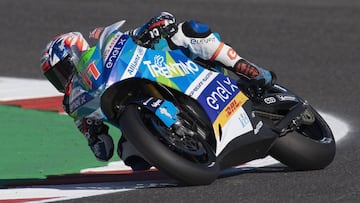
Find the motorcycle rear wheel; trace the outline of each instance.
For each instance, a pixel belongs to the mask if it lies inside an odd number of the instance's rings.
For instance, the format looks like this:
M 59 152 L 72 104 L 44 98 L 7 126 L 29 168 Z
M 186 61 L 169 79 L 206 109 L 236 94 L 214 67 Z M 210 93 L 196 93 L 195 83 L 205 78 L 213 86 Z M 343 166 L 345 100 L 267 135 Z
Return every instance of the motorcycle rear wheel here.
M 307 125 L 303 125 L 297 130 L 289 133 L 284 136 L 280 137 L 274 144 L 270 151 L 270 155 L 277 160 L 293 169 L 298 170 L 313 170 L 322 169 L 329 165 L 333 160 L 335 155 L 336 149 L 335 140 L 331 131 L 331 130 L 325 121 L 318 112 L 312 108 L 313 107 L 308 106 L 309 110 L 313 113 L 315 120 L 312 124 Z
M 198 136 L 194 136 L 194 139 L 188 140 L 191 146 L 182 145 L 174 146 L 174 144 L 170 143 L 171 138 L 163 138 L 166 136 L 166 126 L 161 126 L 161 122 L 154 116 L 152 112 L 148 112 L 137 105 L 129 105 L 124 111 L 119 121 L 122 130 L 127 140 L 129 140 L 146 160 L 160 170 L 181 183 L 187 185 L 206 185 L 212 183 L 218 177 L 220 168 L 215 155 L 210 146 L 203 139 Z M 196 151 L 191 155 L 191 150 Z M 184 151 L 180 149 L 184 147 Z M 199 156 L 203 157 L 198 159 Z

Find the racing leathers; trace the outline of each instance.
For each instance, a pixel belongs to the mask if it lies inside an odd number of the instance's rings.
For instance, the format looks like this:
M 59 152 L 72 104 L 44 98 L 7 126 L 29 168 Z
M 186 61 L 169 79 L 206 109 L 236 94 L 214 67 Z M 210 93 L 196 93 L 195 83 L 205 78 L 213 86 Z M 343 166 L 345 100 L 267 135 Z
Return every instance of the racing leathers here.
M 242 76 L 250 82 L 255 81 L 260 87 L 264 87 L 272 83 L 272 74 L 267 70 L 258 67 L 250 63 L 238 55 L 234 49 L 220 40 L 217 34 L 213 33 L 207 25 L 191 20 L 177 24 L 174 17 L 170 13 L 162 12 L 160 15 L 153 18 L 147 23 L 133 30 L 128 31 L 125 33 L 131 36 L 137 44 L 148 48 L 168 50 L 173 49 L 178 49 L 182 50 L 184 54 L 193 59 L 197 58 L 214 63 L 219 63 L 230 70 Z M 98 160 L 107 161 L 113 156 L 114 146 L 112 138 L 108 135 L 108 128 L 101 119 L 102 115 L 99 105 L 100 103 L 99 98 L 88 98 L 91 96 L 87 92 L 84 78 L 84 70 L 77 71 L 67 89 L 64 99 L 64 108 L 68 114 L 74 117 L 76 125 L 85 136 L 91 149 Z M 122 136 L 118 144 L 117 152 L 121 159 L 134 170 L 143 170 L 151 167 L 137 152 L 129 142 Z M 112 25 L 104 28 L 98 28 L 90 33 L 90 37 L 98 40 L 97 46 L 102 46 L 108 42 L 103 41 L 110 34 L 118 30 L 120 23 L 116 23 Z M 82 54 L 78 67 L 80 69 L 82 61 L 89 64 L 90 54 L 95 54 L 94 47 Z
M 193 20 L 187 21 L 177 24 L 173 15 L 164 11 L 159 15 L 154 17 L 140 27 L 130 31 L 127 33 L 132 36 L 137 43 L 149 48 L 160 49 L 164 47 L 160 45 L 159 41 L 164 37 L 167 41 L 169 49 L 178 49 L 182 50 L 184 54 L 193 59 L 199 58 L 212 63 L 220 63 L 222 67 L 224 67 L 238 75 L 246 82 L 251 83 L 254 88 L 263 89 L 272 86 L 275 81 L 275 74 L 265 69 L 261 68 L 239 56 L 233 48 L 221 41 L 219 36 L 217 33 L 213 33 L 207 25 Z

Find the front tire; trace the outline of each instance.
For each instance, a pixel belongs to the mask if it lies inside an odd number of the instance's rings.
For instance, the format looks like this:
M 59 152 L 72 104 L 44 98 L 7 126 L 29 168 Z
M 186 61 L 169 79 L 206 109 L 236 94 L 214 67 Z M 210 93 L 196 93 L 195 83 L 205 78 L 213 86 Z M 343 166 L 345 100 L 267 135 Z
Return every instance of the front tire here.
M 215 155 L 208 144 L 201 138 L 197 135 L 196 145 L 200 146 L 206 153 L 205 160 L 199 161 L 189 159 L 178 153 L 177 150 L 171 149 L 172 146 L 159 136 L 160 132 L 164 134 L 163 126 L 153 126 L 157 123 L 160 123 L 152 113 L 142 109 L 136 105 L 129 105 L 120 117 L 119 123 L 123 132 L 126 137 L 135 147 L 146 160 L 157 168 L 171 177 L 177 180 L 182 184 L 191 185 L 204 185 L 212 183 L 218 176 L 220 168 Z
M 322 169 L 329 165 L 333 161 L 335 154 L 336 150 L 335 141 L 331 130 L 325 121 L 314 109 L 309 106 L 309 110 L 313 113 L 315 120 L 312 124 L 304 125 L 297 130 L 287 134 L 277 140 L 270 151 L 270 155 L 282 163 L 296 170 L 313 170 Z

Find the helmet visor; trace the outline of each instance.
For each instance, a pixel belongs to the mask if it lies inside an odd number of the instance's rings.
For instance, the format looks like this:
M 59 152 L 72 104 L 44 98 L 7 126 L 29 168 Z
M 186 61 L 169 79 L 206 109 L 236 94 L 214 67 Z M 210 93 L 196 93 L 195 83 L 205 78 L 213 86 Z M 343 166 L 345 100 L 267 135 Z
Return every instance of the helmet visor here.
M 73 64 L 70 59 L 70 55 L 63 60 L 57 63 L 54 67 L 50 68 L 47 72 L 44 73 L 45 77 L 50 81 L 57 90 L 63 93 L 65 92 L 65 89 L 67 85 L 70 80 L 75 68 Z

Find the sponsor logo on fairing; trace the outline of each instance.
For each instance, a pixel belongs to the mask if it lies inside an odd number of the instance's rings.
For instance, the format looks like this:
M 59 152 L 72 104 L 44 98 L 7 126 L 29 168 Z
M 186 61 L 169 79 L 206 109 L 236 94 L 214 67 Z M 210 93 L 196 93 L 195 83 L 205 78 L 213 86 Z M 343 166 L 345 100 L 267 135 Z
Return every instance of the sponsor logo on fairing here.
M 136 54 L 134 56 L 133 61 L 132 59 L 130 63 L 129 64 L 129 68 L 128 66 L 127 72 L 131 75 L 132 75 L 137 71 L 139 64 L 139 62 L 142 58 L 145 52 L 145 48 L 141 48 L 140 46 L 138 50 L 137 48 Z
M 153 98 L 154 97 L 150 97 L 149 99 L 144 102 L 143 101 L 143 105 L 148 105 L 148 104 Z
M 264 97 L 264 102 L 267 104 L 272 104 L 276 102 L 276 99 L 273 97 L 266 97 L 265 99 Z
M 234 84 L 231 82 L 230 78 L 227 77 L 223 80 L 217 80 L 216 83 L 217 85 L 213 90 L 206 98 L 206 102 L 209 107 L 214 110 L 218 110 L 226 105 L 230 99 L 232 99 L 235 94 L 237 93 L 239 88 Z
M 160 113 L 171 119 L 173 119 L 173 116 L 168 112 L 166 108 L 160 107 L 159 109 Z
M 247 112 L 242 111 L 244 112 L 241 112 L 238 118 L 241 124 L 242 128 L 245 128 L 250 122 L 250 120 L 246 113 Z
M 121 52 L 123 47 L 124 47 L 125 42 L 127 41 L 128 37 L 127 35 L 121 35 L 121 36 L 116 42 L 113 48 L 111 49 L 110 53 L 105 62 L 105 67 L 109 69 L 113 68 L 113 67 L 117 60 Z M 114 39 L 113 41 L 115 41 Z M 111 47 L 111 44 L 110 45 Z
M 163 100 L 154 98 L 155 97 L 151 97 L 148 99 L 144 102 L 143 101 L 143 105 L 150 106 L 154 108 L 156 108 L 160 106 L 162 104 Z M 151 103 L 150 105 L 148 104 Z
M 227 117 L 228 116 L 232 115 L 232 113 L 236 111 L 239 106 L 242 105 L 236 100 L 235 100 L 231 101 L 231 102 L 225 109 Z
M 103 53 L 103 58 L 106 58 L 104 59 L 108 58 L 110 52 L 113 48 L 115 44 L 116 44 L 118 40 L 121 36 L 123 34 L 119 33 L 115 35 L 106 46 L 106 48 Z
M 130 78 L 135 76 L 139 69 L 140 63 L 142 60 L 146 52 L 146 48 L 139 46 L 138 46 L 135 51 L 134 54 L 131 59 L 122 77 L 121 76 L 121 80 L 123 80 L 127 78 Z
M 169 127 L 175 123 L 177 121 L 178 121 L 176 114 L 180 113 L 179 112 L 175 105 L 172 103 L 168 101 L 164 101 L 160 100 L 162 101 L 160 105 L 156 104 L 155 106 L 159 106 L 158 107 L 155 113 L 164 123 L 165 125 Z M 155 103 L 151 104 L 154 105 Z
M 199 77 L 192 83 L 186 91 L 185 93 L 192 97 L 197 98 L 200 94 L 206 87 L 216 75 L 217 74 L 211 71 L 203 71 Z
M 164 100 L 159 99 L 158 100 L 152 103 L 151 106 L 154 108 L 156 108 L 160 106 L 163 101 Z
M 180 61 L 176 63 L 168 62 L 167 64 L 164 57 L 160 55 L 156 55 L 153 62 L 148 60 L 142 62 L 146 65 L 150 72 L 152 76 L 156 78 L 162 76 L 162 77 L 171 78 L 193 74 L 197 73 L 199 70 L 199 66 L 194 62 L 190 60 L 184 61 L 186 62 Z
M 295 96 L 287 95 L 276 95 L 279 100 L 282 101 L 298 101 L 296 97 Z

